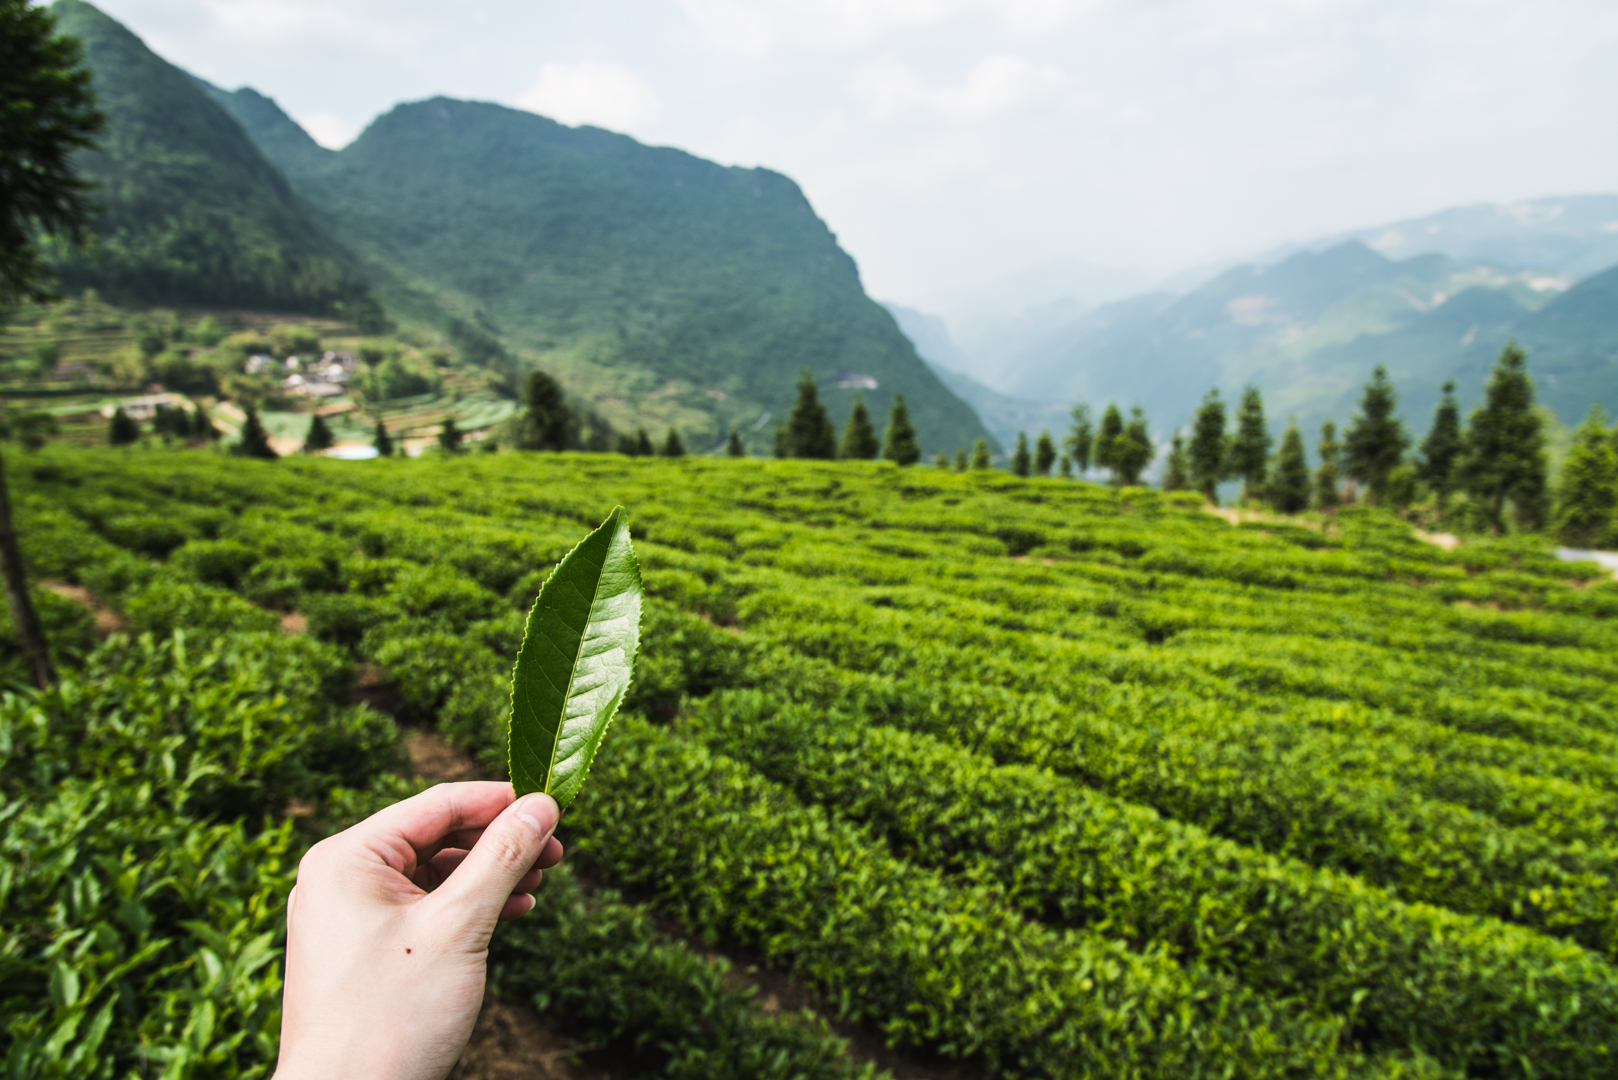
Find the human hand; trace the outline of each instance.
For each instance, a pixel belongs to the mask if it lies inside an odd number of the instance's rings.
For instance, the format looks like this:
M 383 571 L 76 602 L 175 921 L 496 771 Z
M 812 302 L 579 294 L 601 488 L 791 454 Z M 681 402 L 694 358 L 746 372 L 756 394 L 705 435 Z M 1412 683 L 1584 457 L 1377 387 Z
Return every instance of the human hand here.
M 562 846 L 552 835 L 561 814 L 551 796 L 533 793 L 515 801 L 508 783 L 476 782 L 437 785 L 313 846 L 300 862 L 297 881 L 288 902 L 288 933 L 278 1080 L 375 1077 L 396 1080 L 440 1080 L 448 1074 L 468 1042 L 483 999 L 489 941 L 497 921 L 518 918 L 531 909 L 542 872 L 562 860 Z

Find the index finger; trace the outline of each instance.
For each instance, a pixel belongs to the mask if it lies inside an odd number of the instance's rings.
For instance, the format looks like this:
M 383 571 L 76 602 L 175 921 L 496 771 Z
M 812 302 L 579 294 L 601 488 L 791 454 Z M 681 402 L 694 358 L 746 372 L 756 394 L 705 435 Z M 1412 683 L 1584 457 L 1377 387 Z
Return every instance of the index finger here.
M 489 824 L 515 800 L 509 783 L 485 781 L 440 784 L 382 810 L 355 826 L 353 830 L 362 839 L 377 841 L 400 840 L 409 845 L 419 857 L 422 852 L 436 851 L 446 836 L 459 830 L 480 829 Z

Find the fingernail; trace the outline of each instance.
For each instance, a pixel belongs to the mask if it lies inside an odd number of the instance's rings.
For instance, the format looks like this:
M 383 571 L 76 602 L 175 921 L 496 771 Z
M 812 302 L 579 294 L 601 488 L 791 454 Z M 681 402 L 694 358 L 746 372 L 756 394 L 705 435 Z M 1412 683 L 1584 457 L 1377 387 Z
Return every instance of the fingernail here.
M 551 801 L 549 796 L 542 793 L 531 793 L 524 796 L 516 803 L 515 816 L 530 826 L 542 841 L 549 839 L 555 828 L 554 822 L 548 826 L 542 823 L 541 803 Z

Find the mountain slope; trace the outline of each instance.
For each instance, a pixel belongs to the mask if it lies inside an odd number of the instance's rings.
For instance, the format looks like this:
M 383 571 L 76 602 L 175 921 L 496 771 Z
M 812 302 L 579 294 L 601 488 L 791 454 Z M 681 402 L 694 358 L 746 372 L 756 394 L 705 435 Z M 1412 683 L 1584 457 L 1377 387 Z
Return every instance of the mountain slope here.
M 141 304 L 173 304 L 329 312 L 335 302 L 363 294 L 364 287 L 335 243 L 320 229 L 287 183 L 240 126 L 182 71 L 158 57 L 126 28 L 82 0 L 60 0 L 52 6 L 63 30 L 82 39 L 94 78 L 94 89 L 110 121 L 100 149 L 80 158 L 82 173 L 103 185 L 97 195 L 104 206 L 99 256 L 71 255 L 56 265 L 68 288 L 95 287 L 110 298 Z
M 927 449 L 965 445 L 986 432 L 976 415 L 924 365 L 888 313 L 865 295 L 855 266 L 791 180 L 764 169 L 730 168 L 595 128 L 573 128 L 505 107 L 439 98 L 400 106 L 381 117 L 342 152 L 311 151 L 259 97 L 238 92 L 225 102 L 347 246 L 357 252 L 389 307 L 424 314 L 441 309 L 500 337 L 532 361 L 550 369 L 620 426 L 678 424 L 696 446 L 709 446 L 735 424 L 755 453 L 770 446 L 770 423 L 790 410 L 798 369 L 811 368 L 839 425 L 860 385 L 880 425 L 896 391 L 903 392 Z
M 1359 240 L 1389 258 L 1400 259 L 1426 253 L 1439 253 L 1461 261 L 1483 261 L 1581 276 L 1599 272 L 1618 263 L 1618 194 L 1544 198 L 1515 204 L 1482 204 L 1448 209 L 1438 213 L 1353 232 L 1314 247 L 1352 239 Z
M 1188 421 L 1204 391 L 1217 385 L 1230 397 L 1249 381 L 1263 389 L 1273 422 L 1294 414 L 1310 429 L 1329 415 L 1343 421 L 1376 363 L 1384 364 L 1400 390 L 1402 405 L 1414 426 L 1423 430 L 1445 379 L 1455 378 L 1465 401 L 1479 396 L 1490 365 L 1508 339 L 1522 338 L 1545 399 L 1567 423 L 1575 423 L 1596 397 L 1618 404 L 1618 367 L 1606 363 L 1599 341 L 1613 342 L 1610 298 L 1618 283 L 1605 276 L 1561 295 L 1532 272 L 1511 273 L 1429 254 L 1395 262 L 1354 241 L 1323 252 L 1301 252 L 1273 267 L 1260 264 L 1233 268 L 1180 298 L 1142 298 L 1090 312 L 1059 348 L 1046 341 L 1007 372 L 1001 389 L 1020 397 L 1144 405 L 1159 435 Z

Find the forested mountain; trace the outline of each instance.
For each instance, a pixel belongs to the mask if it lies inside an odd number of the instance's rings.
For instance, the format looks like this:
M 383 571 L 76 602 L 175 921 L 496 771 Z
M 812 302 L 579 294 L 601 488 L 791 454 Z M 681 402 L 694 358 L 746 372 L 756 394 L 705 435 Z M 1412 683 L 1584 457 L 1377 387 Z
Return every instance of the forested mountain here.
M 839 424 L 860 388 L 880 425 L 895 392 L 903 392 L 927 450 L 965 445 L 986 432 L 977 417 L 924 366 L 889 314 L 864 294 L 856 267 L 792 181 L 768 170 L 723 167 L 677 150 L 645 146 L 625 136 L 590 127 L 572 128 L 510 108 L 440 98 L 396 107 L 340 153 L 321 150 L 265 97 L 244 91 L 215 92 L 346 246 L 360 254 L 366 273 L 390 309 L 433 319 L 446 312 L 475 334 L 496 336 L 591 400 L 618 426 L 674 424 L 704 449 L 737 424 L 753 452 L 768 450 L 772 424 L 790 410 L 797 371 L 811 368 Z
M 287 182 L 242 129 L 189 75 L 158 57 L 123 26 L 82 0 L 60 0 L 52 6 L 64 31 L 82 38 L 99 102 L 109 121 L 100 149 L 81 158 L 83 174 L 102 185 L 96 195 L 104 207 L 98 257 L 72 255 L 56 263 L 67 288 L 95 287 L 108 298 L 136 304 L 187 304 L 330 313 L 334 303 L 364 295 L 365 287 L 342 251 L 317 224 Z

